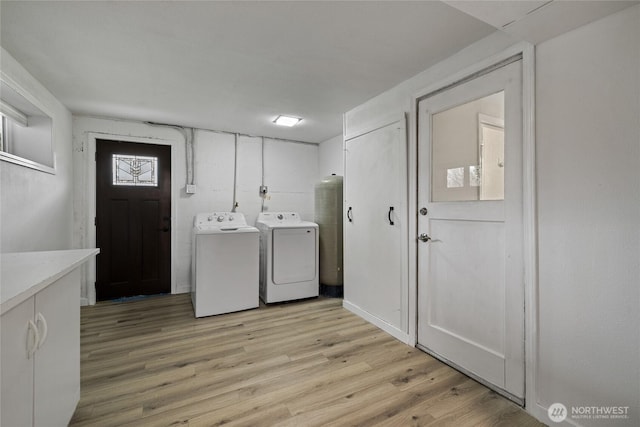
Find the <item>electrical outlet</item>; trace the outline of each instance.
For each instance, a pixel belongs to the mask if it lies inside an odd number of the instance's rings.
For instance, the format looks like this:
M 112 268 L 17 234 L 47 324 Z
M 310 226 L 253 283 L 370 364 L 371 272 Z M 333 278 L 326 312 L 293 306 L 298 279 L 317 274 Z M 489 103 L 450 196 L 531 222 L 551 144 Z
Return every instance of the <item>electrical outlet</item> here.
M 195 194 L 196 192 L 196 185 L 192 184 L 187 184 L 185 190 L 186 193 L 189 194 Z

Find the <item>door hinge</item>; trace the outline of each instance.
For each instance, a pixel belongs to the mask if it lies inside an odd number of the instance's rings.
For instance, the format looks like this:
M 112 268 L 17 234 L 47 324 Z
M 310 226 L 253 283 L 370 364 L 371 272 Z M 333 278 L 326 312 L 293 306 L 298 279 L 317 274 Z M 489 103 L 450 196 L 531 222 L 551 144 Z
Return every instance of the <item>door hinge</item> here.
M 97 226 L 97 217 L 94 217 L 94 226 Z

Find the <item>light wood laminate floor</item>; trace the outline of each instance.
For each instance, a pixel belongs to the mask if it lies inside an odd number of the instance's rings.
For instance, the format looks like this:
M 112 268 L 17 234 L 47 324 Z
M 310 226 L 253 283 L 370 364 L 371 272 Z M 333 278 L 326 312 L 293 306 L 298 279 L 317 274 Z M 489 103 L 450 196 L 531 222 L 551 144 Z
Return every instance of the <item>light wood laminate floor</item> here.
M 247 311 L 198 319 L 194 318 L 189 295 L 184 294 L 150 298 L 126 303 L 102 303 L 81 310 L 81 399 L 71 423 L 75 426 L 166 426 L 170 425 L 213 426 L 218 425 L 253 426 L 542 426 L 516 405 L 415 348 L 410 347 L 342 308 L 340 299 L 317 299 L 269 306 Z

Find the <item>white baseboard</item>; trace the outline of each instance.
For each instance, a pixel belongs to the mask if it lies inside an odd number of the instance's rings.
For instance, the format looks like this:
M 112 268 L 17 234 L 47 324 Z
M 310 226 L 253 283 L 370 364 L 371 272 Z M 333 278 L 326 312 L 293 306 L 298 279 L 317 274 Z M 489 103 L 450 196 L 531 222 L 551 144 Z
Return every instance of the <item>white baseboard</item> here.
M 191 289 L 189 285 L 181 287 L 174 293 L 177 294 L 190 293 Z M 91 305 L 88 298 L 86 297 L 81 297 L 80 300 L 80 305 L 82 306 L 86 306 Z
M 348 310 L 357 315 L 393 336 L 393 337 L 406 344 L 409 345 L 411 341 L 408 333 L 403 331 L 366 311 L 355 305 L 343 299 L 343 307 Z
M 188 284 L 183 284 L 178 286 L 175 292 L 175 294 L 191 293 L 191 286 Z
M 583 425 L 577 420 L 571 418 L 571 407 L 567 408 L 569 414 L 565 420 L 560 422 L 554 422 L 549 418 L 548 413 L 548 409 L 549 408 L 535 402 L 531 405 L 525 404 L 525 410 L 539 421 L 547 425 L 573 427 L 583 427 Z

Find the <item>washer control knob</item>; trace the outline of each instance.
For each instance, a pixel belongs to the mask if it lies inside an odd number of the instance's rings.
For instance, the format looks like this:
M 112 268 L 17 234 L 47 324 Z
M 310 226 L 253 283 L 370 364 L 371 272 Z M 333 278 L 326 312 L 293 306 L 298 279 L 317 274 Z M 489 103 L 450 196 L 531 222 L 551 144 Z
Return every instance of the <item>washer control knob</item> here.
M 213 220 L 213 216 L 208 216 L 207 221 L 212 221 Z
M 233 216 L 229 216 L 228 220 L 229 218 L 229 221 L 233 221 L 234 217 L 233 219 Z
M 217 219 L 218 222 L 222 222 L 224 220 L 224 216 L 220 215 L 222 216 L 218 216 Z
M 277 217 L 277 219 L 282 220 L 284 218 L 282 214 L 278 214 Z

